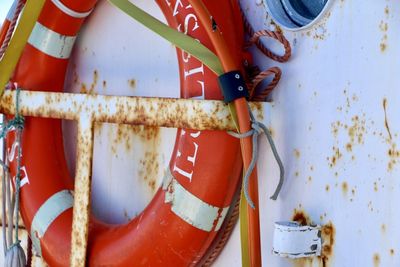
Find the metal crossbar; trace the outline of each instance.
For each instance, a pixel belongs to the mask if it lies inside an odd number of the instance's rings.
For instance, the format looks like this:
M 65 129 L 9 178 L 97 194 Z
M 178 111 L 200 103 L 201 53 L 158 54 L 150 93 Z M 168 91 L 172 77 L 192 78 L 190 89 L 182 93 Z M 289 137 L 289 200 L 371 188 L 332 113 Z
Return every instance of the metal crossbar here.
M 92 169 L 93 147 L 93 130 L 95 122 L 103 122 L 123 124 L 131 124 L 164 127 L 182 128 L 198 130 L 236 130 L 227 106 L 222 101 L 163 98 L 92 95 L 65 93 L 20 91 L 20 115 L 27 116 L 73 120 L 78 121 L 78 138 L 76 162 L 75 185 L 70 266 L 77 267 L 85 267 L 90 211 L 91 173 Z M 3 95 L 0 101 L 0 112 L 7 114 L 15 114 L 16 92 L 7 90 Z M 271 103 L 254 102 L 249 105 L 257 118 L 263 118 L 264 113 L 268 113 L 271 108 Z

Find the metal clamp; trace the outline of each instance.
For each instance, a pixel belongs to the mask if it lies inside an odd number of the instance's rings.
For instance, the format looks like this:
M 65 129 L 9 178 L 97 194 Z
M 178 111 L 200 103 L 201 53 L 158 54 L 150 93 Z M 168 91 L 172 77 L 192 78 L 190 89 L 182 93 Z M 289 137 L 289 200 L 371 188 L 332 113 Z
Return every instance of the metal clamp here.
M 236 99 L 244 97 L 247 98 L 249 97 L 248 88 L 247 90 L 246 84 L 242 76 L 239 71 L 232 71 L 224 74 L 218 77 L 218 81 L 224 97 L 224 101 L 225 103 L 229 103 L 235 100 Z
M 281 257 L 292 258 L 302 258 L 307 257 L 320 256 L 322 248 L 321 227 L 318 225 L 307 226 L 303 226 L 296 222 L 276 222 L 275 225 L 273 245 L 273 253 Z

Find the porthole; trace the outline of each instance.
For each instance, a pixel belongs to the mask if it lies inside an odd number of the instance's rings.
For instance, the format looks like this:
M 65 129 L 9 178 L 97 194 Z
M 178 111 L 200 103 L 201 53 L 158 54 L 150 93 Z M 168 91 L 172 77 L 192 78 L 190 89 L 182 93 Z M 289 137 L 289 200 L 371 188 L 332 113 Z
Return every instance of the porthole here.
M 270 13 L 274 20 L 280 25 L 287 29 L 293 29 L 291 30 L 301 29 L 305 28 L 311 25 L 321 17 L 325 12 L 329 3 L 333 0 L 266 0 L 267 5 Z

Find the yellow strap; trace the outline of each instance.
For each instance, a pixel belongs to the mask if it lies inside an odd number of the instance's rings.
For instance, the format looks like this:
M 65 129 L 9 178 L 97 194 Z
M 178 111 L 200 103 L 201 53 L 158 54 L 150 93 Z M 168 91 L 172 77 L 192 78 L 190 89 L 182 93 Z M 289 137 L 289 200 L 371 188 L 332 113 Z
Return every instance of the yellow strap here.
M 6 85 L 9 81 L 18 62 L 32 30 L 38 18 L 44 4 L 46 0 L 27 0 L 26 4 L 24 8 L 18 24 L 7 49 L 0 63 L 0 96 L 2 96 L 4 89 Z
M 241 192 L 239 216 L 240 224 L 240 229 L 241 247 L 242 263 L 242 267 L 250 267 L 250 256 L 249 252 L 248 235 L 248 220 L 247 215 L 248 203 L 245 197 L 243 189 L 242 188 Z
M 142 10 L 127 0 L 109 0 L 109 2 L 134 19 L 146 27 L 170 42 L 179 48 L 185 51 L 198 59 L 218 75 L 224 74 L 222 66 L 217 56 L 205 46 L 193 38 L 178 31 L 170 27 Z

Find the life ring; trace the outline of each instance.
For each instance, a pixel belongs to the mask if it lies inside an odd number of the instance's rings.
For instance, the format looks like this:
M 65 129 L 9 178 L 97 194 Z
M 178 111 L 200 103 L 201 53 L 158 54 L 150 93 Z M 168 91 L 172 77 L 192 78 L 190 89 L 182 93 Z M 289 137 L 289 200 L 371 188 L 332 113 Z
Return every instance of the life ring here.
M 175 146 L 163 185 L 143 212 L 130 222 L 123 225 L 107 225 L 91 218 L 87 260 L 89 266 L 193 266 L 201 260 L 214 240 L 229 208 L 234 194 L 240 182 L 242 164 L 238 140 L 221 131 L 208 131 L 178 130 Z M 69 266 L 73 194 L 73 180 L 67 169 L 63 147 L 61 124 L 60 120 L 26 117 L 22 143 L 21 215 L 36 249 L 50 266 Z M 78 1 L 70 0 L 47 0 L 13 76 L 13 81 L 26 90 L 62 91 L 69 57 L 75 38 L 85 18 L 95 6 L 95 0 Z M 181 85 L 181 97 L 188 98 L 222 99 L 216 75 L 200 62 L 184 52 L 178 50 L 178 56 Z M 203 2 L 213 15 L 230 46 L 232 58 L 238 63 L 242 61 L 243 34 L 240 11 L 237 1 L 228 0 L 207 0 Z M 170 25 L 194 37 L 212 50 L 212 44 L 188 0 L 156 0 Z M 11 134 L 7 140 L 7 151 L 13 175 L 15 175 L 15 150 L 18 145 Z

